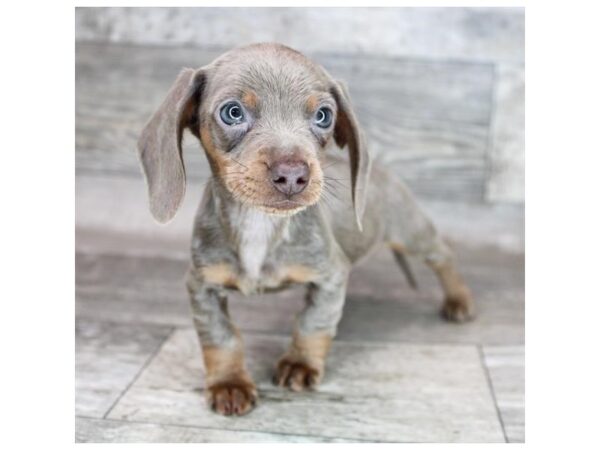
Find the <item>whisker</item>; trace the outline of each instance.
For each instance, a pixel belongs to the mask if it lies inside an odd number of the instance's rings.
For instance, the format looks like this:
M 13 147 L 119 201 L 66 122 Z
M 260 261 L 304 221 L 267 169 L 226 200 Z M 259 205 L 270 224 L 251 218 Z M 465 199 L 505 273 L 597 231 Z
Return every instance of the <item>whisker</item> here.
M 334 179 L 328 179 L 326 178 L 325 180 L 327 185 L 327 182 L 330 181 L 335 182 L 339 185 L 346 189 L 349 189 L 349 186 L 345 184 L 338 180 Z M 328 185 L 331 186 L 329 183 Z
M 333 186 L 326 184 L 324 187 L 324 192 L 326 192 L 337 199 L 338 201 L 343 202 L 343 199 L 340 197 L 338 195 L 335 191 Z
M 323 191 L 319 201 L 320 204 L 321 202 L 322 201 L 325 206 L 328 210 L 333 212 L 333 207 L 330 202 L 331 202 L 331 199 L 328 197 L 329 193 L 325 191 Z
M 329 163 L 329 164 L 322 167 L 321 170 L 325 170 L 325 169 L 330 167 L 336 164 L 337 162 L 334 161 L 334 162 Z
M 341 181 L 348 181 L 351 179 L 349 178 L 336 178 L 330 177 L 326 175 L 323 176 L 323 177 L 330 180 Z
M 250 169 L 247 166 L 240 162 L 236 159 L 232 157 L 229 157 L 230 160 L 242 166 L 248 170 Z

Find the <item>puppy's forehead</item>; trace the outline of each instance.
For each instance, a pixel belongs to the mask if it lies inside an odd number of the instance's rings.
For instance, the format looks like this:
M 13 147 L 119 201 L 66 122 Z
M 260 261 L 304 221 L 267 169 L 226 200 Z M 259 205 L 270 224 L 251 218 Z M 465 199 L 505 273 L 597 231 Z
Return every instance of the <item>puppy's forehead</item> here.
M 287 47 L 276 44 L 256 44 L 251 46 L 235 49 L 225 54 L 214 62 L 210 86 L 210 90 L 213 95 L 223 91 L 232 93 L 253 92 L 259 97 L 296 98 L 301 99 L 313 93 L 321 91 L 327 91 L 329 83 L 328 78 L 322 68 L 300 53 Z

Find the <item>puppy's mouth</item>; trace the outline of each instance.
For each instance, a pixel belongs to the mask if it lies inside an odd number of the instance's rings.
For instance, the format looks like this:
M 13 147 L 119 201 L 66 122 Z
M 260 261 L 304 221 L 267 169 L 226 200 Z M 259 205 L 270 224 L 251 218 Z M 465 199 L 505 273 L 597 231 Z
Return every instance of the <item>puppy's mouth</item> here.
M 270 214 L 275 215 L 287 216 L 295 214 L 307 208 L 310 204 L 305 203 L 296 201 L 291 199 L 282 199 L 284 200 L 273 201 L 267 202 L 256 206 L 266 212 Z
M 270 164 L 258 160 L 253 163 L 246 161 L 240 163 L 232 168 L 223 178 L 228 189 L 235 199 L 248 206 L 254 207 L 272 215 L 285 216 L 291 216 L 318 202 L 321 195 L 322 175 L 318 161 L 309 163 L 302 160 L 284 159 Z M 238 165 L 244 165 L 241 171 Z
M 246 182 L 238 182 L 232 187 L 230 182 L 226 184 L 234 199 L 244 205 L 254 207 L 272 215 L 289 216 L 297 213 L 318 202 L 321 194 L 319 183 L 311 182 L 306 191 L 296 195 L 285 195 L 277 191 L 265 183 L 258 183 L 247 180 Z

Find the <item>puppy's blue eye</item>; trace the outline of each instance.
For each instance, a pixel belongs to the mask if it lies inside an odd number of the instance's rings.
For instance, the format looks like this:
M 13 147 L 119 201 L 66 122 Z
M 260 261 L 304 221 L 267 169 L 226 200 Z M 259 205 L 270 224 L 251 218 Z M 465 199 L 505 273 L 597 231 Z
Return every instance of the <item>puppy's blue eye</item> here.
M 245 119 L 243 110 L 240 104 L 232 101 L 227 103 L 221 108 L 220 113 L 220 117 L 225 124 L 229 125 L 233 125 L 242 123 Z
M 323 128 L 327 128 L 332 124 L 333 114 L 330 108 L 326 107 L 321 107 L 316 113 L 314 118 L 314 122 L 318 127 Z

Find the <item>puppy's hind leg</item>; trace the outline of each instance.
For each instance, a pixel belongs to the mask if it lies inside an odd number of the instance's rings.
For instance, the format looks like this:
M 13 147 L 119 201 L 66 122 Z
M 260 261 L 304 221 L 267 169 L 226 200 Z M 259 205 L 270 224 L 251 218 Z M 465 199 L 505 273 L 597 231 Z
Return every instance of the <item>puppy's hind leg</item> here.
M 417 256 L 433 269 L 441 284 L 445 297 L 441 312 L 445 319 L 455 322 L 465 322 L 475 317 L 474 303 L 470 290 L 457 269 L 454 256 L 452 251 L 435 228 L 431 221 L 420 209 L 405 186 L 399 182 L 394 184 L 395 190 L 394 195 L 387 198 L 393 198 L 391 207 L 387 209 L 387 240 L 398 261 L 402 263 L 403 259 L 397 257 L 406 254 Z
M 474 302 L 470 290 L 464 281 L 457 269 L 453 253 L 445 242 L 438 236 L 429 251 L 424 253 L 420 252 L 409 252 L 424 260 L 427 265 L 433 269 L 442 286 L 445 296 L 444 303 L 441 310 L 443 317 L 450 321 L 457 322 L 464 322 L 474 318 Z M 393 241 L 390 245 L 396 257 L 406 252 L 403 246 Z M 415 289 L 416 283 L 409 272 L 403 269 L 405 272 L 411 286 Z
M 448 246 L 439 236 L 432 252 L 425 259 L 427 263 L 435 272 L 441 284 L 445 294 L 445 298 L 442 310 L 442 314 L 447 320 L 457 322 L 464 322 L 473 319 L 475 314 L 473 297 L 468 287 L 457 269 L 454 256 Z

